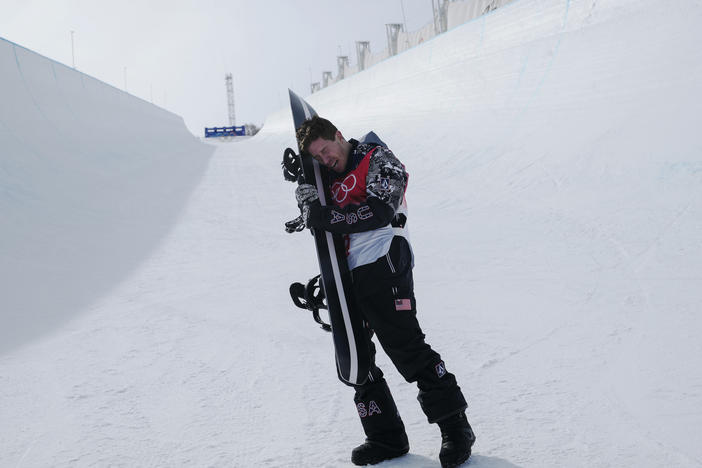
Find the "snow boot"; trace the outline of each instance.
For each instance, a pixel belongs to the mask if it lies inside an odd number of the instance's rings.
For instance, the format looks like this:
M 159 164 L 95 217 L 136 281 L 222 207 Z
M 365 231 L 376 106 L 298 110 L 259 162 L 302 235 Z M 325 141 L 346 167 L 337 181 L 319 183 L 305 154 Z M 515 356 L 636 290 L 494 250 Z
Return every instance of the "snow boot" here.
M 399 445 L 395 446 L 386 445 L 381 443 L 367 440 L 365 443 L 353 449 L 351 457 L 352 463 L 358 466 L 373 465 L 383 461 L 399 457 L 408 453 L 409 449 L 408 442 L 403 446 Z
M 400 417 L 396 406 L 385 380 L 381 379 L 380 381 L 357 387 L 354 399 L 356 406 L 366 437 L 365 442 L 352 450 L 351 459 L 355 465 L 371 465 L 406 454 L 409 450 L 409 445 L 403 422 Z
M 442 468 L 452 468 L 460 465 L 467 461 L 471 454 L 471 449 L 476 439 L 465 413 L 462 412 L 437 422 L 441 430 L 442 439 L 442 443 L 439 457 Z

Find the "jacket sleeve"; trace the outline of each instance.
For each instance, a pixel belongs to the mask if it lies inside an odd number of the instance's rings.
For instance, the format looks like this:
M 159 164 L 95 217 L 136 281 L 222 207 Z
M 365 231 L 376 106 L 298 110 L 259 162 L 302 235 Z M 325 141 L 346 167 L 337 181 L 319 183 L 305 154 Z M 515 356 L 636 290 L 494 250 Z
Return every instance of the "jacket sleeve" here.
M 318 201 L 310 206 L 310 225 L 335 233 L 346 234 L 373 230 L 386 226 L 392 222 L 396 212 L 402 202 L 407 184 L 408 176 L 403 166 L 391 151 L 384 147 L 379 147 L 371 156 L 366 182 L 366 190 L 367 198 L 366 202 L 359 204 L 349 204 L 343 208 L 332 206 L 322 206 Z

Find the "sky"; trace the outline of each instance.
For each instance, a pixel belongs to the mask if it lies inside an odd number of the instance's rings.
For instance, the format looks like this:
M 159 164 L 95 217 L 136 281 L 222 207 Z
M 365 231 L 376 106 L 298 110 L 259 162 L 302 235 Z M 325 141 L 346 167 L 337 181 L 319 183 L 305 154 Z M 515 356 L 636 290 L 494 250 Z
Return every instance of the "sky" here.
M 336 76 L 336 57 L 340 52 L 355 63 L 355 40 L 369 40 L 373 54 L 386 48 L 385 23 L 406 23 L 408 32 L 415 30 L 432 21 L 432 0 L 302 0 L 298 1 L 186 0 L 113 1 L 109 0 L 0 0 L 0 36 L 69 66 L 75 65 L 79 70 L 182 116 L 191 132 L 201 135 L 205 126 L 229 125 L 224 74 L 232 72 L 234 84 L 236 124 L 262 124 L 268 114 L 286 105 L 287 88 L 308 95 L 311 82 L 321 81 L 322 71 L 329 70 Z

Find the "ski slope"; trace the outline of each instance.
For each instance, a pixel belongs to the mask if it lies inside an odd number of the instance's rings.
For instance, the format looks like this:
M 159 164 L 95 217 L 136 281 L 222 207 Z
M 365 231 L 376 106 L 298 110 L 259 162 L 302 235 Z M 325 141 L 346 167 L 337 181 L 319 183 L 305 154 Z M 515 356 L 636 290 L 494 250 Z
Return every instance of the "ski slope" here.
M 478 438 L 469 466 L 484 468 L 541 467 L 702 467 L 698 430 L 702 423 L 702 343 L 698 336 L 702 326 L 702 141 L 697 122 L 702 100 L 702 2 L 695 0 L 518 0 L 309 97 L 310 104 L 351 138 L 374 129 L 408 167 L 409 227 L 416 256 L 415 280 L 420 319 L 429 342 L 440 352 L 470 401 L 468 414 Z M 336 380 L 330 337 L 289 301 L 287 286 L 317 274 L 311 236 L 283 232 L 283 222 L 297 215 L 292 186 L 282 180 L 279 163 L 284 147 L 295 145 L 288 108 L 270 115 L 258 136 L 236 143 L 219 143 L 214 151 L 181 133 L 178 119 L 146 106 L 124 111 L 136 122 L 131 133 L 75 135 L 65 106 L 51 115 L 46 109 L 60 94 L 49 79 L 30 86 L 9 80 L 3 67 L 2 98 L 28 92 L 35 104 L 0 114 L 0 158 L 2 350 L 0 357 L 0 466 L 182 466 L 349 467 L 350 450 L 364 439 L 350 389 Z M 439 432 L 421 413 L 413 386 L 404 382 L 382 353 L 379 358 L 409 432 L 410 455 L 378 466 L 438 468 Z M 49 143 L 23 127 L 46 120 L 56 124 Z M 70 109 L 86 125 L 97 112 L 86 97 L 84 110 Z M 136 131 L 146 122 L 166 121 L 164 134 Z M 5 152 L 9 141 L 31 153 Z M 24 78 L 49 75 L 25 68 Z M 105 101 L 115 113 L 122 101 Z M 50 192 L 54 175 L 63 185 Z M 25 115 L 23 108 L 44 110 Z

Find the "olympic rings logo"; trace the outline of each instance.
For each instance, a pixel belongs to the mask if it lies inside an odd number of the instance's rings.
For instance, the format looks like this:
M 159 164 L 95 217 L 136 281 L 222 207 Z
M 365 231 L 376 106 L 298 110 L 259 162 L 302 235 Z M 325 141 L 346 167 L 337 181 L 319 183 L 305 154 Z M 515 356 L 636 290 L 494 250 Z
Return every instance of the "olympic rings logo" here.
M 356 187 L 357 181 L 355 174 L 351 174 L 345 178 L 343 182 L 337 182 L 332 185 L 331 191 L 332 197 L 336 203 L 342 203 L 348 196 L 351 191 Z

